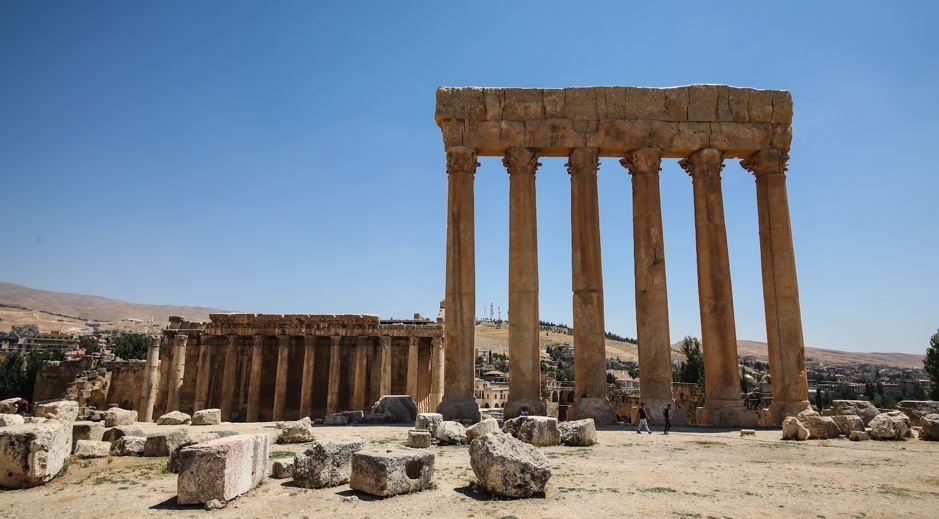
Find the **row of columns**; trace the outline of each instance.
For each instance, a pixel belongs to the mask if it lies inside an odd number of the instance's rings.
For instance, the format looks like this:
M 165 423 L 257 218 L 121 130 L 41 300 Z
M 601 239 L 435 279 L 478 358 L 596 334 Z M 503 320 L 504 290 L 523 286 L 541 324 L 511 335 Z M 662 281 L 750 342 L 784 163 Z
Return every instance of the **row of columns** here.
M 693 179 L 700 314 L 705 361 L 707 399 L 698 422 L 719 425 L 748 425 L 756 421 L 756 415 L 745 410 L 741 401 L 730 269 L 721 187 L 722 151 L 705 147 L 679 162 Z M 801 320 L 785 178 L 787 155 L 783 150 L 760 150 L 740 163 L 756 177 L 766 319 L 773 392 L 772 420 L 778 423 L 786 414 L 795 414 L 808 406 Z M 572 262 L 575 390 L 575 402 L 568 414 L 573 419 L 592 417 L 599 423 L 612 423 L 616 418 L 606 396 L 603 291 L 597 187 L 599 153 L 595 147 L 572 150 L 567 166 L 571 182 Z M 640 397 L 654 414 L 672 401 L 671 382 L 672 369 L 659 180 L 662 151 L 654 147 L 629 151 L 620 162 L 629 171 L 632 181 L 637 329 L 641 380 Z M 447 343 L 445 392 L 439 411 L 448 419 L 478 420 L 478 409 L 473 398 L 475 298 L 473 178 L 478 164 L 475 151 L 463 146 L 447 149 L 448 212 L 445 335 Z M 509 341 L 511 383 L 505 417 L 516 416 L 523 406 L 535 415 L 545 411 L 540 399 L 540 371 L 535 173 L 539 165 L 535 149 L 509 148 L 502 160 L 510 176 Z

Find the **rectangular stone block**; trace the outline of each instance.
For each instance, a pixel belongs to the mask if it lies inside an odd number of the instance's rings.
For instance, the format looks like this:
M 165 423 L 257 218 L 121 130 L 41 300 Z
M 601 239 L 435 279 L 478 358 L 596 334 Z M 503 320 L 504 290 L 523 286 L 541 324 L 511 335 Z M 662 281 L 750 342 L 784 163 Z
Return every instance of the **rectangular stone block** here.
M 585 141 L 584 134 L 579 132 L 575 131 L 571 120 L 555 118 L 525 122 L 525 132 L 527 137 L 526 146 L 541 148 L 567 148 L 582 147 Z
M 545 118 L 561 118 L 564 114 L 564 109 L 565 95 L 563 89 L 543 89 L 543 98 Z
M 775 124 L 780 124 L 790 126 L 792 121 L 792 116 L 793 106 L 790 92 L 786 91 L 773 91 L 773 111 L 772 122 Z
M 312 446 L 303 452 L 295 455 L 293 465 L 293 478 L 296 484 L 308 488 L 323 488 L 346 484 L 350 478 L 352 457 L 354 453 L 360 451 L 363 445 L 362 440 L 357 438 L 342 441 L 326 442 L 314 442 Z
M 419 449 L 395 448 L 355 452 L 352 458 L 352 467 L 350 485 L 352 489 L 381 497 L 386 497 L 419 491 L 432 488 L 435 458 L 435 454 L 431 451 Z
M 77 421 L 72 424 L 72 448 L 74 451 L 75 443 L 79 440 L 102 441 L 105 428 L 104 424 L 100 422 L 84 421 Z
M 516 88 L 507 88 L 503 90 L 504 96 L 504 103 L 502 109 L 502 119 L 506 120 L 523 121 L 544 118 L 543 93 L 542 89 Z
M 599 148 L 602 154 L 608 151 L 612 153 L 619 150 L 628 150 L 646 147 L 650 145 L 650 128 L 651 122 L 640 120 L 632 121 L 610 119 L 598 121 L 598 129 L 587 137 L 587 146 Z
M 710 122 L 718 120 L 717 114 L 718 100 L 718 86 L 714 85 L 693 85 L 689 87 L 688 121 L 693 121 Z
M 710 123 L 692 122 L 675 123 L 658 121 L 651 121 L 651 145 L 666 150 L 667 155 L 677 157 L 689 154 L 699 149 L 708 147 L 710 142 Z
M 666 106 L 666 93 L 664 89 L 636 87 L 624 87 L 625 97 L 625 113 L 624 118 L 630 120 L 668 120 L 669 116 Z
M 265 435 L 238 435 L 213 440 L 183 448 L 180 453 L 180 470 L 177 480 L 177 503 L 182 505 L 189 504 L 202 504 L 214 499 L 228 501 L 258 486 L 266 478 L 266 468 L 269 451 L 269 438 Z
M 9 488 L 25 488 L 44 484 L 58 475 L 63 469 L 71 453 L 71 423 L 57 420 L 51 420 L 46 422 L 24 424 L 5 427 L 0 430 L 0 487 Z
M 750 122 L 772 122 L 773 116 L 773 91 L 763 90 L 751 90 L 748 105 L 748 114 Z
M 564 105 L 562 113 L 564 117 L 576 120 L 599 120 L 599 115 L 597 109 L 596 96 L 593 88 L 569 88 L 565 89 Z
M 771 139 L 772 127 L 766 123 L 742 123 L 721 122 L 717 123 L 710 123 L 710 145 L 723 151 L 729 156 L 744 156 L 753 150 L 769 146 Z
M 482 120 L 501 120 L 503 116 L 504 93 L 503 89 L 497 88 L 484 88 L 483 92 L 485 111 Z

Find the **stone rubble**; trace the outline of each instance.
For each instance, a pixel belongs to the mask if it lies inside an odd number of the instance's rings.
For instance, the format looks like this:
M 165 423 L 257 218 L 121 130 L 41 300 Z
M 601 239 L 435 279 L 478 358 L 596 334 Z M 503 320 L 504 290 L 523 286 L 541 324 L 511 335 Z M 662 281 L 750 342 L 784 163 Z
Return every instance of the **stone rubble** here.
M 896 405 L 896 409 L 901 411 L 909 417 L 913 426 L 921 426 L 922 418 L 931 414 L 939 414 L 939 401 L 925 400 L 926 401 L 907 400 L 903 400 Z
M 156 422 L 157 425 L 184 425 L 190 423 L 192 417 L 188 414 L 178 411 L 173 411 L 159 417 Z
M 789 416 L 782 422 L 782 440 L 789 440 L 804 441 L 808 439 L 810 434 L 809 429 L 796 417 Z
M 43 484 L 51 480 L 62 472 L 71 453 L 71 425 L 57 419 L 43 423 L 15 425 L 0 428 L 0 488 L 26 488 Z
M 326 442 L 314 442 L 312 446 L 304 451 L 295 455 L 293 465 L 293 479 L 296 484 L 308 488 L 323 488 L 346 484 L 350 480 L 352 455 L 363 448 L 363 440 L 355 438 L 340 441 Z
M 102 441 L 105 428 L 103 424 L 104 423 L 88 421 L 77 421 L 72 424 L 72 434 L 73 450 L 74 448 L 74 443 L 80 440 Z
M 434 436 L 437 428 L 443 421 L 443 416 L 439 413 L 421 413 L 416 416 L 414 429 L 421 429 L 429 431 L 432 436 Z
M 271 477 L 274 479 L 292 479 L 294 466 L 293 462 L 280 461 L 279 460 L 272 463 Z
M 110 454 L 111 448 L 111 443 L 103 441 L 98 441 L 79 439 L 75 444 L 73 451 L 73 456 L 80 459 L 106 457 Z
M 541 416 L 530 416 L 521 418 L 514 436 L 521 441 L 539 447 L 560 445 L 560 437 L 556 418 Z
M 470 463 L 480 485 L 486 492 L 493 495 L 514 498 L 524 498 L 543 492 L 546 485 L 552 474 L 550 464 L 545 456 L 535 447 L 519 440 L 508 434 L 500 432 L 492 432 L 477 438 L 470 446 Z
M 487 418 L 465 429 L 467 441 L 471 442 L 478 437 L 491 432 L 500 431 L 500 428 L 497 420 L 493 418 Z
M 407 441 L 406 445 L 411 448 L 429 448 L 432 444 L 432 436 L 428 430 L 413 429 L 408 431 Z
M 561 444 L 569 446 L 591 446 L 597 444 L 597 434 L 594 420 L 590 418 L 580 420 L 559 422 L 558 421 L 557 426 Z
M 0 427 L 3 427 L 15 425 L 20 425 L 25 423 L 25 418 L 17 414 L 0 413 Z
M 284 426 L 280 431 L 276 440 L 278 444 L 303 443 L 314 441 L 314 432 L 311 421 L 308 416 L 300 420 L 285 422 Z
M 425 449 L 409 449 L 400 447 L 391 449 L 360 451 L 353 454 L 351 474 L 349 485 L 354 490 L 381 497 L 387 497 L 430 489 L 435 485 L 433 479 L 435 460 L 435 453 Z
M 920 418 L 920 423 L 922 428 L 919 437 L 921 440 L 930 441 L 939 441 L 939 413 L 926 414 Z
M 105 412 L 104 417 L 105 427 L 112 427 L 133 425 L 137 420 L 138 415 L 136 410 L 127 410 L 115 407 L 110 409 Z
M 55 419 L 68 422 L 72 422 L 77 421 L 79 409 L 77 402 L 70 400 L 58 400 L 37 405 L 34 410 L 34 416 L 42 418 Z
M 210 425 L 216 425 L 221 423 L 221 410 L 214 408 L 212 409 L 205 409 L 197 411 L 191 416 L 191 425 L 197 426 Z
M 856 415 L 861 418 L 866 426 L 881 412 L 870 402 L 865 400 L 834 400 L 832 403 L 832 415 Z
M 912 436 L 911 422 L 908 416 L 901 411 L 892 411 L 880 414 L 870 421 L 870 435 L 873 440 L 889 441 L 892 440 L 900 440 Z
M 144 456 L 146 438 L 137 436 L 125 436 L 118 439 L 111 446 L 111 453 L 116 456 Z
M 460 423 L 455 421 L 443 421 L 437 426 L 434 437 L 440 445 L 461 445 L 467 443 L 467 438 L 464 426 Z
M 411 423 L 415 422 L 417 414 L 417 407 L 410 395 L 384 395 L 372 407 L 369 415 L 364 418 L 365 423 Z
M 104 431 L 101 439 L 112 443 L 116 442 L 119 438 L 126 436 L 146 437 L 146 434 L 140 426 L 136 425 L 126 425 L 124 426 L 118 426 L 106 429 Z

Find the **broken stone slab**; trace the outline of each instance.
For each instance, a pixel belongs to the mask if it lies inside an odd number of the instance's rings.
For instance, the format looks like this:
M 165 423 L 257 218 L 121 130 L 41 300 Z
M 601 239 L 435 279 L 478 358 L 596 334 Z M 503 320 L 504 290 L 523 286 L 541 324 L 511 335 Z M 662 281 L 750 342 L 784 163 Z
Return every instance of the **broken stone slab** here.
M 265 479 L 269 447 L 268 435 L 239 435 L 207 441 L 200 444 L 187 446 L 180 451 L 179 458 L 180 471 L 177 480 L 177 503 L 182 505 L 193 504 L 204 504 L 214 499 L 229 501 L 256 487 Z
M 369 423 L 412 423 L 416 420 L 417 412 L 417 407 L 410 395 L 384 395 L 372 407 L 369 416 L 364 420 Z
M 191 415 L 178 411 L 173 411 L 159 417 L 156 422 L 157 425 L 184 425 L 191 422 Z
M 413 429 L 408 431 L 407 441 L 406 445 L 411 448 L 429 448 L 432 444 L 432 439 L 430 431 L 417 429 Z
M 77 420 L 79 411 L 79 407 L 77 401 L 67 400 L 59 400 L 36 405 L 34 412 L 36 417 L 59 420 L 69 422 L 73 422 Z
M 803 425 L 803 424 L 798 418 L 790 416 L 784 419 L 782 425 L 782 440 L 790 440 L 803 441 L 808 439 L 810 433 L 808 428 Z
M 865 426 L 863 420 L 857 415 L 832 415 L 831 418 L 844 435 L 849 436 L 852 431 L 865 431 Z
M 901 411 L 893 411 L 877 415 L 869 424 L 871 430 L 870 435 L 873 440 L 889 441 L 894 440 L 901 440 L 911 436 L 911 422 L 908 416 Z
M 939 441 L 939 413 L 933 413 L 931 414 L 927 414 L 920 418 L 921 430 L 919 434 L 919 439 L 927 441 Z
M 431 436 L 435 435 L 437 427 L 441 423 L 443 422 L 443 416 L 439 413 L 421 413 L 416 416 L 414 428 L 426 430 L 430 432 Z
M 204 409 L 195 412 L 191 418 L 191 425 L 197 426 L 210 425 L 216 425 L 221 423 L 221 409 Z
M 741 429 L 739 432 L 741 437 L 746 436 L 755 436 L 757 432 L 753 429 Z
M 116 456 L 143 456 L 145 448 L 146 438 L 137 436 L 125 436 L 120 438 L 111 445 L 111 453 Z
M 434 436 L 440 445 L 462 445 L 467 443 L 467 438 L 464 426 L 460 423 L 455 421 L 443 421 L 437 427 Z
M 312 446 L 304 451 L 295 455 L 293 465 L 293 479 L 296 484 L 308 488 L 323 488 L 346 484 L 350 480 L 352 455 L 363 448 L 363 440 L 356 438 L 341 441 L 321 442 L 314 442 Z
M 469 449 L 471 466 L 481 487 L 490 494 L 499 496 L 515 498 L 525 498 L 544 491 L 545 486 L 552 475 L 550 464 L 545 456 L 535 447 L 519 440 L 508 434 L 500 432 L 492 432 L 478 438 L 472 442 Z
M 870 421 L 881 412 L 870 402 L 865 400 L 834 400 L 832 403 L 832 415 L 858 415 L 863 421 L 865 426 L 869 425 Z
M 806 415 L 802 423 L 809 431 L 809 439 L 827 439 L 838 438 L 841 433 L 841 431 L 833 419 L 827 416 L 821 416 L 816 413 L 815 415 Z
M 0 488 L 29 488 L 46 483 L 62 472 L 71 452 L 71 425 L 58 420 L 51 420 L 44 423 L 14 425 L 0 429 Z
M 476 438 L 490 432 L 501 431 L 497 420 L 493 418 L 487 418 L 465 429 L 466 436 L 469 443 Z
M 540 416 L 529 416 L 522 419 L 515 436 L 523 442 L 536 446 L 555 446 L 560 444 L 560 436 L 557 425 L 557 419 L 552 417 Z
M 144 456 L 153 457 L 170 456 L 171 452 L 177 450 L 180 446 L 188 441 L 191 437 L 189 430 L 181 427 L 176 429 L 156 432 L 147 434 L 145 443 Z
M 380 497 L 387 497 L 426 490 L 434 486 L 433 478 L 435 459 L 435 455 L 432 451 L 420 449 L 394 448 L 379 450 L 360 451 L 353 454 L 351 473 L 349 484 L 352 489 Z
M 866 431 L 862 430 L 858 431 L 859 430 L 852 430 L 849 434 L 849 439 L 852 441 L 866 441 L 870 439 L 869 435 Z
M 173 440 L 173 444 L 168 445 L 169 453 L 169 457 L 167 463 L 167 470 L 171 472 L 178 473 L 180 469 L 179 458 L 181 451 L 186 447 L 221 438 L 217 432 L 194 432 L 187 429 L 182 429 L 183 435 L 180 437 L 173 436 L 171 440 L 168 436 L 168 442 Z
M 285 422 L 284 426 L 279 433 L 277 439 L 277 444 L 302 443 L 310 442 L 315 439 L 314 432 L 310 418 L 306 417 L 300 420 Z
M 72 456 L 82 459 L 107 457 L 111 451 L 111 443 L 103 441 L 83 440 L 76 441 Z
M 25 423 L 24 417 L 17 414 L 0 413 L 0 427 L 3 427 L 15 425 L 20 425 Z
M 0 400 L 0 414 L 18 414 L 18 411 L 16 403 L 22 398 L 19 397 L 7 398 L 9 399 Z
M 927 400 L 903 400 L 896 405 L 896 409 L 901 411 L 909 417 L 913 426 L 922 426 L 921 422 L 922 418 L 930 414 L 939 414 L 939 401 Z
M 136 410 L 127 410 L 115 407 L 105 411 L 104 418 L 105 426 L 108 427 L 125 426 L 132 425 L 137 421 L 138 415 Z
M 335 426 L 336 425 L 347 425 L 351 423 L 351 418 L 343 413 L 334 413 L 324 417 L 325 425 Z
M 597 443 L 597 434 L 594 420 L 590 418 L 579 420 L 558 422 L 557 427 L 561 443 L 570 446 L 591 446 Z
M 136 425 L 126 425 L 124 426 L 119 426 L 106 429 L 103 433 L 101 440 L 113 443 L 115 442 L 120 438 L 125 436 L 146 437 L 146 434 L 140 426 Z
M 79 440 L 102 441 L 105 428 L 103 424 L 99 422 L 83 421 L 77 421 L 72 423 L 72 446 L 74 451 L 75 443 Z

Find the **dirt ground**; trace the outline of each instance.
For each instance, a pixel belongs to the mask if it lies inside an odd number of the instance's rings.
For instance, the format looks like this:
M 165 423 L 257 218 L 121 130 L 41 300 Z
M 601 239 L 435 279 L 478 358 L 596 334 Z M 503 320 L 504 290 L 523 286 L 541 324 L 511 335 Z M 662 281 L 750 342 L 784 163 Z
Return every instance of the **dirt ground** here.
M 382 500 L 352 491 L 348 486 L 314 490 L 292 486 L 288 480 L 270 480 L 231 502 L 225 510 L 207 512 L 197 507 L 180 507 L 175 504 L 176 475 L 164 471 L 165 458 L 119 458 L 73 461 L 66 474 L 39 488 L 0 492 L 0 517 L 194 517 L 389 518 L 426 516 L 495 518 L 562 517 L 795 517 L 804 518 L 939 517 L 939 444 L 920 441 L 855 443 L 844 440 L 782 442 L 779 431 L 758 431 L 756 437 L 741 437 L 738 432 L 688 428 L 666 435 L 637 434 L 623 425 L 598 431 L 600 444 L 590 448 L 543 447 L 555 470 L 544 496 L 525 500 L 499 500 L 474 491 L 470 483 L 474 480 L 466 446 L 435 447 L 437 489 Z M 408 426 L 318 427 L 319 439 L 359 436 L 375 447 L 403 443 Z M 273 423 L 225 424 L 200 429 L 220 429 L 277 434 Z M 271 450 L 271 459 L 289 459 L 305 445 L 274 445 Z M 144 424 L 146 430 L 173 427 Z

